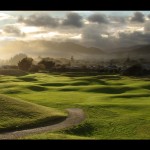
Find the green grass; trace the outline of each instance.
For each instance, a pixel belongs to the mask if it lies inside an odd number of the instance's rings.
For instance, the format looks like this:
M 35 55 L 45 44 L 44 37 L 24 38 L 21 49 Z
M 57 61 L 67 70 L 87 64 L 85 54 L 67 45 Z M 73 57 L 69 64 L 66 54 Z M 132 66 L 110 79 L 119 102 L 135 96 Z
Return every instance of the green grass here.
M 116 75 L 105 75 L 77 73 L 51 74 L 37 73 L 18 77 L 12 76 L 0 76 L 0 93 L 3 94 L 8 95 L 12 97 L 21 99 L 25 101 L 52 108 L 63 110 L 66 108 L 76 107 L 81 108 L 85 111 L 86 115 L 86 120 L 79 125 L 73 128 L 53 133 L 49 132 L 41 134 L 30 136 L 25 138 L 34 139 L 87 139 L 85 138 L 92 139 L 150 139 L 150 77 L 137 78 L 133 77 L 128 77 Z
M 17 99 L 2 95 L 0 95 L 0 132 L 7 131 L 15 129 L 20 129 L 38 126 L 40 126 L 47 123 L 53 123 L 54 121 L 58 121 L 63 119 L 66 117 L 66 113 L 60 111 L 56 109 L 38 105 L 33 103 L 23 101 L 19 99 Z
M 19 139 L 24 139 L 37 140 L 42 139 L 40 140 L 44 139 L 48 139 L 59 140 L 66 140 L 64 139 L 71 140 L 87 140 L 91 139 L 91 138 L 80 136 L 73 135 L 61 133 L 44 133 L 42 134 L 38 134 L 30 136 L 26 136 L 25 138 L 21 138 Z

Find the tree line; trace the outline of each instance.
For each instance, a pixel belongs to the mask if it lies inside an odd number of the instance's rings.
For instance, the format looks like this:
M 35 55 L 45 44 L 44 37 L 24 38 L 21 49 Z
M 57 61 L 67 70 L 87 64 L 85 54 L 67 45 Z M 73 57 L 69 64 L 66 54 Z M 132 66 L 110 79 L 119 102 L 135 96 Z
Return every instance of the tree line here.
M 112 63 L 107 66 L 98 65 L 96 66 L 72 66 L 71 68 L 70 63 L 69 63 L 65 65 L 63 64 L 56 64 L 56 62 L 51 60 L 52 59 L 47 58 L 43 58 L 36 64 L 32 63 L 34 62 L 33 58 L 27 57 L 26 57 L 19 61 L 18 66 L 19 69 L 28 72 L 38 72 L 43 71 L 47 72 L 54 71 L 74 71 L 79 72 L 77 71 L 88 72 L 94 72 L 94 71 L 99 73 L 106 74 L 120 74 L 130 76 L 137 76 L 150 75 L 150 68 L 148 69 L 144 68 L 142 64 L 140 63 L 135 63 L 128 66 L 127 65 L 125 66 L 119 67 L 121 66 L 114 65 L 112 61 L 110 62 Z M 70 61 L 72 61 L 72 56 L 71 59 Z M 127 60 L 125 61 L 130 61 L 128 60 Z M 73 61 L 75 61 L 74 59 Z

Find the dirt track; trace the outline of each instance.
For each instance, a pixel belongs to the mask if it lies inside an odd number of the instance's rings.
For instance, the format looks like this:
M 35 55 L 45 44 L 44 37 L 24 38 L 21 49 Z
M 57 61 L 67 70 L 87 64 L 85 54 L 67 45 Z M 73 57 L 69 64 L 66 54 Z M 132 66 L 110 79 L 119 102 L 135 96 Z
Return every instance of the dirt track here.
M 85 119 L 85 115 L 82 109 L 76 108 L 70 108 L 66 110 L 68 111 L 68 117 L 63 121 L 57 124 L 44 126 L 45 127 L 40 127 L 32 129 L 29 129 L 17 131 L 9 132 L 1 134 L 0 135 L 0 139 L 16 139 L 21 138 L 28 135 L 39 133 L 43 133 L 49 131 L 55 131 L 71 127 L 79 124 Z

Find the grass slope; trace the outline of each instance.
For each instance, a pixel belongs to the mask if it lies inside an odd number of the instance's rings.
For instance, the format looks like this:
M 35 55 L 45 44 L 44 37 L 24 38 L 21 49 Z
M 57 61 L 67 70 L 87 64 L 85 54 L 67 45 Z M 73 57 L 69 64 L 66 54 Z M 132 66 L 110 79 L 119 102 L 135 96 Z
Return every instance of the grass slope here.
M 62 119 L 66 117 L 66 114 L 56 109 L 46 107 L 35 104 L 28 102 L 23 101 L 19 99 L 17 99 L 2 95 L 0 95 L 0 131 L 6 131 L 14 129 L 18 129 L 32 127 L 41 125 L 45 123 L 52 122 L 53 122 L 58 119 Z
M 69 140 L 67 139 L 71 140 L 69 139 L 74 140 L 79 140 L 77 139 L 81 140 L 85 140 L 89 139 L 87 140 L 92 139 L 87 137 L 82 136 L 70 135 L 71 134 L 57 133 L 42 133 L 44 134 L 38 134 L 29 136 L 25 136 L 27 137 L 21 139 L 25 139 L 35 140 L 44 139 L 50 139 L 57 140 L 66 139 Z
M 75 136 L 76 138 L 107 139 L 150 139 L 150 77 L 140 78 L 120 76 L 118 75 L 107 75 L 89 74 L 79 73 L 51 74 L 37 73 L 18 77 L 12 76 L 1 76 L 0 81 L 0 93 L 23 99 L 26 101 L 30 102 L 44 106 L 56 108 L 62 110 L 66 108 L 76 107 L 81 108 L 85 111 L 86 115 L 86 120 L 78 126 L 73 128 L 62 131 L 57 132 L 34 135 L 33 139 L 38 137 L 42 139 L 51 139 L 55 138 L 62 139 L 71 138 L 71 136 Z

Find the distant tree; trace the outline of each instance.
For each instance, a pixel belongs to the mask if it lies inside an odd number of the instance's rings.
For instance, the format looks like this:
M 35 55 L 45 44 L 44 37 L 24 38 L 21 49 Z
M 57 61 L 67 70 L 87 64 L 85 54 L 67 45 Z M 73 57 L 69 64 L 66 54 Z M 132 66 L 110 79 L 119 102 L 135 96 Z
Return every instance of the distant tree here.
M 44 64 L 38 64 L 39 71 L 40 70 L 45 70 L 46 69 Z
M 123 71 L 123 75 L 132 76 L 140 76 L 145 74 L 145 70 L 142 66 L 141 64 L 136 64 L 134 65 L 133 65 L 129 67 Z
M 116 61 L 115 59 L 111 59 L 109 62 L 109 65 L 113 65 L 117 62 Z
M 40 69 L 38 65 L 33 65 L 29 68 L 29 72 L 38 72 Z
M 10 59 L 8 63 L 11 65 L 17 65 L 19 61 L 23 60 L 22 59 L 27 57 L 27 55 L 22 53 L 18 54 L 17 54 L 11 58 Z
M 52 61 L 47 59 L 43 59 L 37 64 L 41 66 L 42 65 L 44 65 L 46 70 L 50 70 L 55 66 L 55 62 Z
M 19 69 L 25 71 L 29 71 L 30 67 L 31 68 L 33 60 L 32 58 L 27 57 L 25 58 L 24 58 L 20 61 L 19 61 L 18 65 Z

